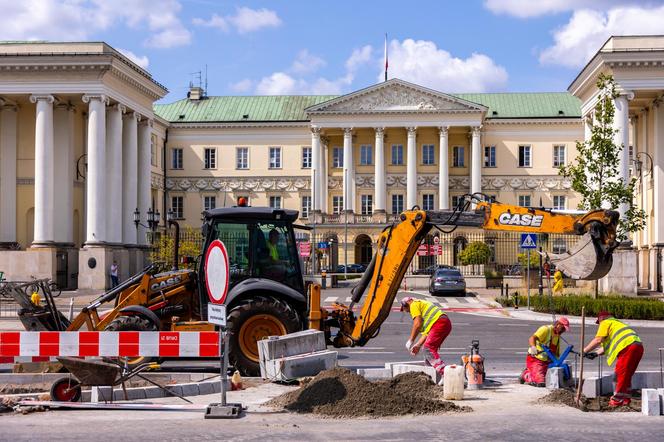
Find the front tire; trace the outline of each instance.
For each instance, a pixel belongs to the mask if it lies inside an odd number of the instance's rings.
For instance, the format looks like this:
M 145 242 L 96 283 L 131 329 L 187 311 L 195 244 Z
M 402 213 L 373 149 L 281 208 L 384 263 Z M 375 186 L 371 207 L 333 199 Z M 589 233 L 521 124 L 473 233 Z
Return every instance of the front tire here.
M 59 378 L 51 387 L 50 392 L 51 400 L 59 402 L 76 402 L 80 401 L 82 393 L 80 383 L 75 379 L 70 376 L 69 377 Z
M 269 296 L 256 296 L 242 301 L 230 310 L 227 320 L 228 327 L 230 331 L 229 344 L 229 363 L 244 375 L 249 376 L 258 376 L 260 373 L 258 347 L 257 341 L 261 340 L 269 336 L 282 335 L 302 330 L 299 315 L 295 309 L 285 301 Z
M 146 318 L 139 316 L 120 316 L 109 323 L 105 330 L 108 331 L 158 331 L 158 326 Z M 156 362 L 158 358 L 150 357 L 137 357 L 133 358 L 126 358 L 126 365 L 131 369 L 136 367 L 141 364 L 145 363 Z

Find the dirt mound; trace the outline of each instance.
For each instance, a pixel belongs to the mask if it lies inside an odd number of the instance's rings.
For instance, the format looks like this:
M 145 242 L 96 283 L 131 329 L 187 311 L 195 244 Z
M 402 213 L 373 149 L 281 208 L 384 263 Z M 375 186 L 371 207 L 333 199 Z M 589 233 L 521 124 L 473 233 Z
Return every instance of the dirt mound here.
M 634 398 L 629 406 L 609 407 L 609 397 L 600 397 L 599 400 L 587 398 L 582 395 L 580 399 L 580 404 L 576 404 L 576 392 L 571 390 L 563 389 L 559 389 L 553 391 L 536 402 L 546 404 L 560 404 L 579 409 L 585 412 L 638 412 L 641 408 L 641 401 Z
M 431 413 L 473 411 L 468 407 L 460 407 L 451 402 L 439 400 L 443 392 L 435 385 L 428 376 L 416 373 L 406 373 L 388 381 L 372 382 L 355 373 L 343 368 L 336 368 L 321 373 L 296 390 L 279 396 L 266 404 L 270 406 L 300 413 L 310 413 L 332 417 L 387 416 L 410 414 L 426 414 Z

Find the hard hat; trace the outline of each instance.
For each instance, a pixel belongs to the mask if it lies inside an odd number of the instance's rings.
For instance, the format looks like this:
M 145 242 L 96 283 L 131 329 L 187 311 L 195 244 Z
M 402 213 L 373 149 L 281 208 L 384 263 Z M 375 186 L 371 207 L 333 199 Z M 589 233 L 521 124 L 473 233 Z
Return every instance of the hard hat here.
M 404 297 L 401 301 L 401 306 L 400 311 L 404 311 L 405 307 L 409 304 L 407 303 L 411 301 L 415 298 L 411 297 Z
M 570 327 L 570 325 L 569 320 L 565 317 L 560 317 L 556 322 L 557 324 L 561 324 L 564 327 L 565 331 L 569 331 Z
M 605 319 L 609 317 L 614 316 L 609 312 L 604 310 L 599 312 L 597 317 L 596 324 L 599 324 L 601 320 Z

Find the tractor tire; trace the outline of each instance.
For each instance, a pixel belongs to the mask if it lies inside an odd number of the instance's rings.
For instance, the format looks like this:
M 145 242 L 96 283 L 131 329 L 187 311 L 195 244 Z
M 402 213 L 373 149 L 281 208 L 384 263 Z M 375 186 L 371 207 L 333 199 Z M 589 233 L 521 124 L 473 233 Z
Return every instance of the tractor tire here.
M 120 316 L 109 323 L 105 330 L 106 331 L 158 331 L 158 327 L 152 321 L 140 316 Z M 126 363 L 129 369 L 134 368 L 141 364 L 145 363 L 156 362 L 158 358 L 152 357 L 137 357 L 133 358 L 127 358 Z
M 255 296 L 251 298 L 243 300 L 231 309 L 227 318 L 227 326 L 230 331 L 229 342 L 229 364 L 246 376 L 258 376 L 260 372 L 257 341 L 269 336 L 282 335 L 295 332 L 301 330 L 301 322 L 298 313 L 291 305 L 284 301 L 271 296 Z

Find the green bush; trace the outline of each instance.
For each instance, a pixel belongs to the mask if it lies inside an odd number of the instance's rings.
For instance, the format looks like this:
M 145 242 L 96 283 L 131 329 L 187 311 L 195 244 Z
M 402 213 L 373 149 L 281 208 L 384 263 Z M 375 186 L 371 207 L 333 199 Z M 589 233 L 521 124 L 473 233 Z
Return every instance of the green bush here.
M 535 269 L 539 268 L 539 256 L 540 256 L 537 252 L 531 251 L 530 256 L 530 269 L 536 268 Z M 528 258 L 527 253 L 519 253 L 517 256 L 520 264 L 523 269 L 528 269 Z
M 551 301 L 556 314 L 581 316 L 581 307 L 585 306 L 587 316 L 596 316 L 600 311 L 605 310 L 611 312 L 616 318 L 631 319 L 664 320 L 664 302 L 656 299 L 639 299 L 620 297 L 602 297 L 598 299 L 583 295 L 574 295 L 556 296 L 551 299 L 547 296 L 533 295 L 530 299 L 530 306 L 536 312 L 551 313 Z M 499 297 L 494 300 L 505 307 L 514 307 L 514 296 Z M 519 306 L 523 307 L 527 306 L 527 296 L 519 296 Z
M 487 263 L 491 255 L 491 248 L 484 242 L 477 241 L 471 243 L 463 250 L 459 252 L 458 257 L 461 265 L 479 265 Z
M 503 273 L 499 271 L 495 270 L 485 270 L 484 275 L 487 278 L 503 278 Z

